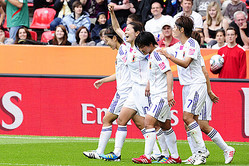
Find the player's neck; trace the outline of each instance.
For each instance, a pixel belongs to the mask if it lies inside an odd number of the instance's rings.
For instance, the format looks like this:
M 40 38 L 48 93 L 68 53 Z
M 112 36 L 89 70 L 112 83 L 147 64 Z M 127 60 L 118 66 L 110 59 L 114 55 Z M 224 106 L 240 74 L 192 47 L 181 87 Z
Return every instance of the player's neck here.
M 189 38 L 184 35 L 179 39 L 180 41 L 180 42 L 184 45 Z
M 229 48 L 232 48 L 236 46 L 238 44 L 235 42 L 231 43 L 229 43 L 227 44 Z

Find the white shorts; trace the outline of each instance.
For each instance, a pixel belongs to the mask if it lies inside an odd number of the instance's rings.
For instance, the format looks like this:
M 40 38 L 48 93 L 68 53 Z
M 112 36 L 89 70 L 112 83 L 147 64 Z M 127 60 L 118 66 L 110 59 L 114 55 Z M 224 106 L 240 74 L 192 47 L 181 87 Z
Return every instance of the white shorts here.
M 210 121 L 211 120 L 212 108 L 213 103 L 210 98 L 209 95 L 207 95 L 205 103 L 202 109 L 198 118 L 200 120 L 206 120 Z
M 131 91 L 127 99 L 124 104 L 124 107 L 126 107 L 134 110 L 137 111 L 137 114 L 143 117 L 145 117 L 145 115 L 149 107 L 150 99 L 150 98 L 145 96 L 145 90 L 146 86 L 135 84 L 134 83 Z
M 124 94 L 120 94 L 117 92 L 116 92 L 114 97 L 108 109 L 109 112 L 116 115 L 120 115 L 119 114 L 124 104 L 128 97 L 129 93 Z
M 166 97 L 164 98 L 163 98 L 159 96 L 155 97 L 153 97 L 151 98 L 152 104 L 151 104 L 149 109 L 147 113 L 149 115 L 153 117 L 159 121 L 164 122 L 165 122 L 167 118 L 168 119 L 171 120 L 171 115 L 170 108 L 172 107 L 169 107 L 168 102 Z
M 199 115 L 204 104 L 206 99 L 207 93 L 207 88 L 206 83 L 201 83 L 203 84 L 198 84 L 186 85 L 184 86 L 182 91 L 183 101 L 183 111 L 185 111 L 191 113 L 195 115 Z

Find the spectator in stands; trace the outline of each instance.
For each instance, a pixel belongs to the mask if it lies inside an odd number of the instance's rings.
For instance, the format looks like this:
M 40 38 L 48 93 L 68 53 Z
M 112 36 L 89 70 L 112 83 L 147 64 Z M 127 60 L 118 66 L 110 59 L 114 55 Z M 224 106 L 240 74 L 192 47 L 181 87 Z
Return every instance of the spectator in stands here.
M 159 47 L 163 48 L 164 47 L 169 47 L 173 45 L 178 42 L 179 42 L 179 40 L 173 37 L 172 34 L 173 25 L 171 24 L 173 24 L 172 21 L 168 20 L 164 20 L 164 23 L 162 25 L 162 33 L 164 37 L 164 38 L 159 41 L 158 42 Z
M 87 12 L 83 11 L 83 6 L 81 2 L 79 1 L 75 1 L 72 6 L 73 8 L 73 13 L 69 14 L 71 15 L 65 16 L 62 20 L 62 24 L 67 28 L 68 32 L 68 41 L 72 43 L 76 41 L 75 36 L 75 34 L 78 28 L 82 26 L 84 26 L 88 28 L 89 31 L 90 29 L 90 25 L 91 25 L 89 17 L 89 14 Z
M 208 46 L 206 42 L 205 44 L 204 38 L 204 34 L 202 30 L 197 30 L 196 32 L 199 34 L 200 38 L 200 42 L 197 43 L 200 43 L 200 48 L 208 48 Z M 193 38 L 195 39 L 194 35 Z
M 231 1 L 233 2 L 228 4 L 224 14 L 224 16 L 228 21 L 228 23 L 231 23 L 234 19 L 234 13 L 237 11 L 244 11 L 246 14 L 247 12 L 246 4 L 243 2 L 239 0 L 233 0 Z
M 101 41 L 96 44 L 96 46 L 108 46 L 106 43 L 104 38 L 105 34 L 106 28 L 102 29 L 99 33 L 99 34 Z
M 130 14 L 127 18 L 126 25 L 127 25 L 132 22 L 141 22 L 140 17 L 136 14 Z M 126 28 L 125 26 L 123 29 L 124 33 L 125 32 Z
M 72 5 L 75 0 L 55 0 L 55 2 L 53 8 L 54 9 L 56 10 L 56 14 L 54 19 L 50 24 L 50 30 L 53 31 L 54 31 L 57 25 L 61 24 L 62 18 L 63 18 L 68 15 L 70 15 L 73 10 L 72 7 Z
M 213 48 L 211 49 L 220 49 L 222 47 L 226 46 L 227 43 L 225 43 L 225 33 L 224 29 L 220 29 L 216 31 L 216 39 L 217 43 L 211 47 Z
M 13 40 L 8 38 L 6 38 L 4 28 L 2 27 L 0 27 L 0 45 L 5 44 L 12 44 L 13 42 Z
M 110 5 L 114 6 L 115 15 L 116 15 L 118 21 L 121 28 L 122 29 L 127 26 L 126 25 L 127 17 L 131 14 L 136 12 L 135 6 L 131 3 L 130 2 L 129 0 L 111 0 Z
M 204 21 L 204 31 L 205 41 L 208 45 L 210 47 L 217 43 L 216 38 L 216 31 L 220 29 L 224 29 L 225 30 L 227 29 L 229 25 L 227 20 L 222 16 L 219 4 L 216 2 L 212 2 L 208 5 L 207 12 L 206 21 Z
M 228 5 L 228 4 L 232 2 L 231 0 L 221 0 L 221 5 L 222 3 L 221 10 L 223 17 L 224 15 L 224 14 Z
M 193 5 L 192 10 L 198 13 L 202 16 L 203 21 L 207 20 L 206 19 L 206 16 L 207 12 L 206 12 L 208 7 L 211 2 L 215 2 L 217 3 L 219 8 L 221 7 L 221 3 L 220 0 L 194 0 L 193 3 Z
M 71 43 L 68 41 L 68 37 L 66 27 L 62 25 L 58 25 L 56 28 L 54 35 L 54 37 L 51 41 L 50 39 L 48 43 L 50 45 L 68 46 L 71 46 Z
M 19 41 L 20 40 L 24 40 L 29 39 L 27 40 L 32 40 L 32 38 L 31 34 L 27 28 L 25 27 L 20 27 L 17 32 L 16 35 L 16 39 L 14 43 L 15 44 L 20 44 L 18 43 Z
M 249 49 L 249 22 L 247 20 L 248 15 L 242 11 L 238 11 L 234 13 L 234 21 L 230 23 L 230 26 L 234 27 L 236 31 L 237 35 L 236 42 L 237 43 L 242 46 L 246 49 Z
M 101 12 L 100 12 L 97 17 L 97 19 L 94 27 L 91 32 L 91 37 L 94 42 L 97 43 L 101 41 L 100 36 L 99 34 L 101 30 L 107 27 L 107 21 L 105 13 Z
M 0 5 L 0 26 L 3 24 L 5 16 L 5 13 L 2 7 Z M 6 19 L 5 21 L 7 21 Z
M 34 7 L 33 5 L 33 7 L 34 11 L 39 8 L 48 7 L 49 7 L 54 4 L 55 0 L 33 0 Z
M 95 46 L 95 42 L 91 39 L 89 30 L 84 26 L 83 26 L 79 28 L 76 33 L 76 42 L 72 43 L 72 46 Z
M 166 16 L 162 15 L 163 8 L 162 7 L 161 3 L 160 3 L 156 1 L 151 5 L 151 12 L 153 16 L 153 18 L 147 21 L 145 25 L 145 31 L 151 32 L 155 37 L 156 41 L 158 41 L 163 38 L 162 31 L 162 25 L 164 22 L 164 20 L 168 20 L 172 22 L 173 20 L 173 18 L 172 17 L 168 15 Z
M 98 15 L 98 13 L 102 12 L 106 14 L 106 16 L 108 11 L 107 6 L 108 5 L 107 0 L 87 0 L 86 4 L 84 6 L 84 11 L 88 12 L 90 16 L 91 22 L 91 23 L 95 23 L 97 15 Z
M 181 2 L 181 6 L 183 10 L 184 11 L 180 12 L 174 16 L 174 20 L 177 20 L 179 17 L 184 15 L 185 16 L 189 17 L 193 20 L 194 24 L 194 30 L 202 30 L 203 28 L 203 23 L 202 16 L 198 13 L 194 11 L 192 11 L 193 1 L 194 0 L 182 0 Z
M 21 26 L 29 27 L 29 13 L 28 9 L 27 0 L 14 0 L 8 1 L 10 0 L 4 1 L 5 0 L 0 0 L 0 6 L 1 4 L 3 8 L 6 8 L 7 20 L 7 26 L 9 29 L 10 38 L 14 40 L 15 40 L 16 33 Z
M 223 56 L 224 60 L 224 62 L 223 66 L 219 72 L 219 78 L 238 78 L 242 79 L 246 78 L 247 73 L 246 54 L 245 49 L 236 43 L 236 38 L 237 36 L 236 31 L 233 27 L 229 27 L 226 31 L 226 39 L 227 45 L 219 49 L 218 52 L 219 55 Z

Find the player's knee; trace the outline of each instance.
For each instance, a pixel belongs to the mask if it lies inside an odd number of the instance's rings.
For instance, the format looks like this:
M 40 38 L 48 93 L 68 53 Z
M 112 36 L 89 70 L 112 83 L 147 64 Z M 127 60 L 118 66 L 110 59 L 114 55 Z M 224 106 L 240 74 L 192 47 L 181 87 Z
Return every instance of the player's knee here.
M 118 118 L 117 121 L 118 125 L 125 126 L 127 125 L 127 121 L 123 120 L 122 118 Z

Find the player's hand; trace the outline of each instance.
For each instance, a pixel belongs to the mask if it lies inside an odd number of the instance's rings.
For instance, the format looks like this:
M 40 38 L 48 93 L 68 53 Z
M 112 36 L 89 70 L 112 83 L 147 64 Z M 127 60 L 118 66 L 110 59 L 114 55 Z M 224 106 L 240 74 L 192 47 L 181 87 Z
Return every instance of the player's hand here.
M 114 6 L 111 4 L 109 4 L 108 7 L 108 9 L 110 13 L 114 13 Z
M 219 99 L 219 97 L 218 97 L 211 91 L 212 92 L 208 92 L 208 94 L 210 98 L 213 103 L 218 103 Z
M 167 93 L 168 104 L 171 108 L 172 107 L 175 105 L 175 102 L 173 94 L 170 92 Z
M 169 59 L 171 56 L 172 55 L 169 55 L 165 49 L 159 49 L 156 51 L 163 55 L 167 58 Z
M 145 96 L 149 97 L 150 95 L 150 84 L 148 82 L 147 85 L 145 89 Z
M 94 84 L 94 86 L 96 89 L 100 89 L 98 88 L 104 83 L 102 79 L 99 79 L 101 80 L 97 80 Z

